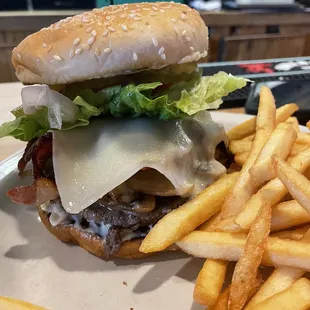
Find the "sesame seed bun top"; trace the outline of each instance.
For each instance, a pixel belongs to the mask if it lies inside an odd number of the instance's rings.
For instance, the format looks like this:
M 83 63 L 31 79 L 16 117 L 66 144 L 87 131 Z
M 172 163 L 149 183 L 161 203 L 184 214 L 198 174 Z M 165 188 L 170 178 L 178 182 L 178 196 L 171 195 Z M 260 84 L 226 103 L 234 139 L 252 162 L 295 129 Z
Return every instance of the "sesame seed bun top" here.
M 18 79 L 22 82 L 30 84 L 35 83 L 41 83 L 53 85 L 63 84 L 127 74 L 142 70 L 162 68 L 172 64 L 180 64 L 196 61 L 207 55 L 208 41 L 208 30 L 198 12 L 185 5 L 173 3 L 159 2 L 157 3 L 149 3 L 129 4 L 105 7 L 64 19 L 25 38 L 13 51 L 12 60 Z

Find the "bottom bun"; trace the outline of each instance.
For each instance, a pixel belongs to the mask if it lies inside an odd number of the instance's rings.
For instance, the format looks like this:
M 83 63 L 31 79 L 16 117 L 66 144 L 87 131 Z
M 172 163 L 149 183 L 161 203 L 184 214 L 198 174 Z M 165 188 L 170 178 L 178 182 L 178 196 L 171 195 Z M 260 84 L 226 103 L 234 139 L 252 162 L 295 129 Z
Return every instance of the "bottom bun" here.
M 44 212 L 38 205 L 38 212 L 42 222 L 49 231 L 60 240 L 67 243 L 72 243 L 78 245 L 98 257 L 106 259 L 104 244 L 103 238 L 97 235 L 92 234 L 89 232 L 71 225 L 62 225 L 52 226 L 50 222 L 48 217 L 48 213 Z M 121 246 L 118 252 L 114 253 L 111 257 L 115 257 L 129 259 L 142 258 L 150 255 L 153 253 L 143 253 L 138 250 L 141 244 L 143 239 L 136 239 L 131 241 L 125 241 Z M 170 251 L 178 249 L 176 247 L 173 247 L 166 249 Z

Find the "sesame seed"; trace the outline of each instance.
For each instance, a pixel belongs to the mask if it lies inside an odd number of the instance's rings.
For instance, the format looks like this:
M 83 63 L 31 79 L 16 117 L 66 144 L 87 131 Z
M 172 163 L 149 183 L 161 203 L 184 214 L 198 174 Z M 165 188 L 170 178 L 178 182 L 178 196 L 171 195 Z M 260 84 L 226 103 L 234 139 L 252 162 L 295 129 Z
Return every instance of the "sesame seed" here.
M 108 21 L 111 20 L 112 17 L 110 16 L 106 16 L 106 20 Z
M 131 13 L 135 13 L 137 11 L 135 10 L 131 10 Z
M 131 13 L 133 14 L 129 14 L 127 15 L 131 18 L 134 18 L 135 16 L 135 14 Z
M 101 50 L 98 48 L 95 49 L 95 54 L 96 56 L 100 56 L 101 54 Z
M 73 45 L 78 45 L 80 42 L 80 38 L 76 38 L 73 43 Z
M 127 32 L 128 29 L 127 29 L 126 25 L 123 25 L 122 23 L 121 27 L 123 31 Z
M 181 19 L 183 20 L 187 20 L 187 16 L 183 13 L 181 15 Z
M 82 53 L 83 49 L 81 48 L 79 48 L 75 50 L 75 55 L 79 55 L 78 54 Z
M 166 60 L 166 55 L 164 53 L 160 55 L 163 60 Z
M 106 26 L 110 26 L 111 24 L 107 21 L 105 21 L 104 24 Z
M 112 51 L 111 48 L 105 48 L 104 51 L 104 53 L 110 53 Z
M 94 43 L 95 39 L 95 37 L 90 37 L 87 42 L 90 46 L 91 45 Z
M 109 31 L 114 32 L 115 32 L 115 29 L 112 27 L 108 27 Z
M 194 47 L 191 46 L 190 49 L 193 53 L 194 49 L 195 51 Z
M 53 55 L 53 58 L 58 61 L 61 61 L 63 59 L 58 55 Z
M 50 45 L 47 50 L 47 52 L 50 52 L 53 46 L 51 45 Z
M 98 25 L 100 27 L 104 24 L 100 23 L 102 22 L 98 22 L 97 26 Z
M 182 36 L 185 36 L 186 35 L 186 31 L 185 29 L 182 33 Z
M 170 20 L 174 23 L 177 21 L 175 20 L 177 19 L 173 18 Z
M 187 42 L 191 42 L 191 38 L 187 36 L 186 38 L 185 36 L 185 38 Z
M 46 48 L 47 46 L 46 42 L 45 44 L 44 42 L 42 45 L 43 48 Z
M 148 11 L 150 11 L 150 8 L 143 8 L 143 10 Z
M 133 58 L 136 62 L 138 59 L 138 57 L 136 53 L 133 53 Z
M 151 8 L 155 11 L 159 10 L 158 9 L 158 8 L 154 6 Z
M 82 44 L 82 48 L 85 50 L 89 50 L 90 48 L 91 47 L 87 44 Z
M 21 58 L 21 54 L 18 53 L 16 54 L 18 59 L 21 60 L 22 56 Z
M 164 47 L 161 47 L 158 52 L 158 55 L 161 55 L 164 51 L 165 50 Z
M 137 3 L 136 7 L 139 8 L 142 6 L 138 4 Z
M 95 30 L 92 30 L 91 33 L 94 37 L 98 34 L 97 33 Z
M 132 18 L 136 21 L 138 21 L 142 19 L 139 17 L 136 17 Z
M 93 30 L 92 27 L 90 27 L 86 29 L 87 34 L 88 33 L 92 31 Z
M 122 14 L 120 17 L 123 19 L 124 18 L 128 15 L 126 14 Z
M 166 12 L 162 9 L 160 9 L 160 12 L 162 13 Z
M 73 58 L 75 54 L 74 51 L 75 50 L 71 50 L 69 54 L 69 57 L 72 58 Z
M 109 31 L 107 28 L 105 31 L 104 29 L 104 32 L 102 34 L 103 37 L 106 37 L 108 35 Z
M 154 46 L 157 47 L 158 46 L 158 42 L 156 38 L 154 37 L 153 36 L 152 41 Z

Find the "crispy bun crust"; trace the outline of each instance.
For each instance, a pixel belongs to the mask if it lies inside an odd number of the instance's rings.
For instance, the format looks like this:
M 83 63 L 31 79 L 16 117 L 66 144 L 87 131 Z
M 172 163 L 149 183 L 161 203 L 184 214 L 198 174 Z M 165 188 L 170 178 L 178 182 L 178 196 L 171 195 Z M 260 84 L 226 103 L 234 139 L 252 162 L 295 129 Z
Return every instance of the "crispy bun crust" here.
M 104 243 L 101 237 L 94 235 L 73 226 L 69 226 L 59 225 L 55 227 L 51 225 L 48 217 L 46 212 L 45 212 L 39 207 L 37 207 L 38 211 L 40 217 L 42 222 L 49 231 L 60 240 L 67 243 L 72 243 L 78 245 L 86 250 L 91 253 L 101 258 L 107 258 L 104 254 Z M 139 252 L 139 248 L 142 242 L 142 238 L 130 241 L 125 241 L 121 246 L 119 251 L 113 255 L 115 257 L 129 259 L 139 258 L 143 258 L 152 254 L 152 253 L 147 254 L 145 253 Z M 173 251 L 177 250 L 176 247 L 171 247 L 166 250 Z
M 178 64 L 192 62 L 207 56 L 208 42 L 208 30 L 198 12 L 185 5 L 164 2 L 146 3 L 111 6 L 99 9 L 64 19 L 27 37 L 13 50 L 12 61 L 17 76 L 20 81 L 27 84 L 40 83 L 52 85 L 63 84 L 127 74 L 147 69 L 159 69 L 172 64 Z

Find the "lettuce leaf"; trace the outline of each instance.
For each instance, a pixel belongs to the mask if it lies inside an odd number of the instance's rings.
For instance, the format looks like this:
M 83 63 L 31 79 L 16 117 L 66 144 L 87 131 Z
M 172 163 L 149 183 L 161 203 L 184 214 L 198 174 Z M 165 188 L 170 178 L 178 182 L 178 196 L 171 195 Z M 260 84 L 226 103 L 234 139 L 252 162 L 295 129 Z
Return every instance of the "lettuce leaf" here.
M 193 115 L 202 110 L 218 108 L 222 101 L 221 98 L 235 90 L 244 87 L 247 81 L 242 78 L 238 78 L 220 71 L 211 77 L 196 77 L 188 81 L 179 82 L 173 85 L 164 85 L 160 82 L 145 83 L 136 85 L 116 86 L 105 88 L 97 92 L 90 89 L 80 90 L 73 94 L 62 94 L 53 90 L 46 85 L 35 85 L 25 87 L 22 92 L 23 106 L 11 112 L 17 119 L 0 125 L 0 137 L 11 136 L 24 141 L 28 141 L 43 134 L 51 129 L 68 130 L 80 126 L 87 126 L 91 118 L 103 115 L 111 115 L 115 117 L 137 117 L 145 115 L 151 117 L 155 117 L 164 120 L 183 118 L 189 115 Z

